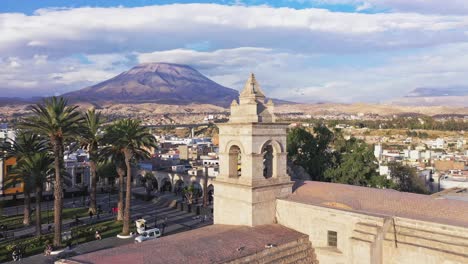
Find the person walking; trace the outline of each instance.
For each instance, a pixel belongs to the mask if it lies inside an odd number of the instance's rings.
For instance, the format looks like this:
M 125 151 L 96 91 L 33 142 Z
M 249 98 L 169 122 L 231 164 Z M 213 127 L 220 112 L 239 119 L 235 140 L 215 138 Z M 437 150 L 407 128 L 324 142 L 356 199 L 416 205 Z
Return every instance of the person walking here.
M 46 244 L 44 252 L 44 256 L 50 256 L 52 251 L 52 247 L 49 243 L 47 244 Z

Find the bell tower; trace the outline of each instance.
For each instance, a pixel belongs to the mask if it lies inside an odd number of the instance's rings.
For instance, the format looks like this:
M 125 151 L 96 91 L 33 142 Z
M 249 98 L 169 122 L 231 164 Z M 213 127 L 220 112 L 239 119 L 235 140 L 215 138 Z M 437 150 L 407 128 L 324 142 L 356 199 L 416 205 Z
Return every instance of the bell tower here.
M 276 199 L 286 197 L 291 194 L 293 183 L 287 173 L 286 132 L 287 124 L 277 123 L 273 111 L 274 106 L 271 100 L 265 103 L 265 96 L 252 73 L 240 94 L 239 101 L 233 100 L 231 107 L 231 116 L 227 123 L 219 124 L 219 148 L 220 170 L 215 183 L 214 218 L 215 224 L 239 225 L 253 226 L 274 223 L 276 212 Z

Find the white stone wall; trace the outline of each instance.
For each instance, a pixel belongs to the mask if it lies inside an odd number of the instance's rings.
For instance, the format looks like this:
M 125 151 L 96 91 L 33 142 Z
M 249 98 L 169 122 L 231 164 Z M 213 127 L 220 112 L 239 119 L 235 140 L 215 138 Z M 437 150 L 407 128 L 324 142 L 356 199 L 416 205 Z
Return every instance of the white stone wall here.
M 468 263 L 468 228 L 396 217 L 392 218 L 387 216 L 364 214 L 325 207 L 299 203 L 287 200 L 278 199 L 277 204 L 277 219 L 278 223 L 308 235 L 314 247 L 320 264 L 348 263 L 405 264 L 437 264 L 441 263 L 450 264 L 457 264 Z M 327 230 L 337 231 L 338 235 L 338 248 L 327 247 Z M 387 225 L 383 224 L 388 221 Z

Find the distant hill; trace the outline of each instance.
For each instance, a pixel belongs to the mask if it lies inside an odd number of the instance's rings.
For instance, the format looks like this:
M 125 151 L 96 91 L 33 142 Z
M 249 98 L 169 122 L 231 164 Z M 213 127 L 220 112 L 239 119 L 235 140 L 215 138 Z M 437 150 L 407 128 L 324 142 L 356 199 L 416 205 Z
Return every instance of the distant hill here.
M 422 87 L 413 90 L 403 97 L 393 99 L 387 102 L 388 103 L 396 105 L 415 106 L 443 106 L 464 107 L 468 107 L 468 87 Z
M 440 88 L 422 87 L 413 90 L 407 95 L 404 97 L 430 97 L 449 96 L 468 96 L 468 87 L 452 87 Z
M 75 102 L 102 102 L 125 103 L 149 103 L 172 104 L 186 104 L 193 103 L 218 105 L 226 107 L 235 99 L 238 97 L 239 91 L 225 87 L 209 79 L 190 66 L 170 63 L 145 63 L 137 66 L 110 79 L 92 86 L 79 90 L 67 93 L 62 95 Z

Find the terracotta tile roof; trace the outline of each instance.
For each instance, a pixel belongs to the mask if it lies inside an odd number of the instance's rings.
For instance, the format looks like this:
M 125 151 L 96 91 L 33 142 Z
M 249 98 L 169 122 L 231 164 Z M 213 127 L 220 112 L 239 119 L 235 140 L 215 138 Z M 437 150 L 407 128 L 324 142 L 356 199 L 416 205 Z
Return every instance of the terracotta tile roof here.
M 154 240 L 144 242 L 140 244 L 131 244 L 73 257 L 69 260 L 81 263 L 109 263 L 113 264 L 128 263 L 140 264 L 159 263 L 188 263 L 192 264 L 203 263 L 218 263 L 250 255 L 265 249 L 265 245 L 269 243 L 279 245 L 297 240 L 307 235 L 298 232 L 284 227 L 280 225 L 267 225 L 255 227 L 216 225 L 206 227 L 172 235 Z
M 408 193 L 387 189 L 379 189 L 340 184 L 309 181 L 303 182 L 296 182 L 294 192 L 287 199 L 293 201 L 309 204 L 337 208 L 335 209 L 361 212 L 371 214 L 375 214 L 400 217 L 444 224 L 468 227 L 468 202 L 454 200 L 440 199 L 427 195 Z

